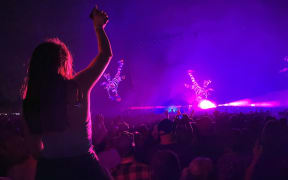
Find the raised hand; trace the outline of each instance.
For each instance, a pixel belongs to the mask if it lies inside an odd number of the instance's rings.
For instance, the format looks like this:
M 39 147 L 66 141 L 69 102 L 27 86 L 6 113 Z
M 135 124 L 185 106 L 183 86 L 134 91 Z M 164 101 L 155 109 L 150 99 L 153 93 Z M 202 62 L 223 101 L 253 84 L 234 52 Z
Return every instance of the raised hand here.
M 108 16 L 104 11 L 100 11 L 97 6 L 93 8 L 91 14 L 90 12 L 90 17 L 93 21 L 95 29 L 96 28 L 104 28 L 108 22 Z

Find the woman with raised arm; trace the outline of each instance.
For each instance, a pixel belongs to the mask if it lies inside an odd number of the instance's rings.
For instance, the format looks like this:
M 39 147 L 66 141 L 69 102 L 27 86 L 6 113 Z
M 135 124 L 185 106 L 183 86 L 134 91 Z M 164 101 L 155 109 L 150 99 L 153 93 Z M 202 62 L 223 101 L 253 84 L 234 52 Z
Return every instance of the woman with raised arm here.
M 108 65 L 112 56 L 110 44 L 104 29 L 108 21 L 107 13 L 94 8 L 90 16 L 93 20 L 95 30 L 98 41 L 98 54 L 91 62 L 88 67 L 75 75 L 73 75 L 72 62 L 71 54 L 65 44 L 58 39 L 50 39 L 42 43 L 35 48 L 31 58 L 28 70 L 28 74 L 24 88 L 23 101 L 24 126 L 28 147 L 33 155 L 38 158 L 38 163 L 36 175 L 36 179 L 44 180 L 71 179 L 79 180 L 98 179 L 110 179 L 109 174 L 98 164 L 97 157 L 92 149 L 91 138 L 90 95 L 91 90 L 103 73 Z

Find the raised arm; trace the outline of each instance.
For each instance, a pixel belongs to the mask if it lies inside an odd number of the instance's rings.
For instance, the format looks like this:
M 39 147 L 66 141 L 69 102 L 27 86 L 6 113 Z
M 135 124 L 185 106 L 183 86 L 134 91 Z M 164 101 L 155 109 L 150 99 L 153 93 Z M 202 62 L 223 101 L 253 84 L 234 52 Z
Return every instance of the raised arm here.
M 86 68 L 75 75 L 74 79 L 83 89 L 88 91 L 91 90 L 96 83 L 100 78 L 108 65 L 112 56 L 112 52 L 109 40 L 105 32 L 104 28 L 108 21 L 108 18 L 105 12 L 101 11 L 100 11 L 96 8 L 94 8 L 90 16 L 93 19 L 94 27 L 98 41 L 98 54 Z

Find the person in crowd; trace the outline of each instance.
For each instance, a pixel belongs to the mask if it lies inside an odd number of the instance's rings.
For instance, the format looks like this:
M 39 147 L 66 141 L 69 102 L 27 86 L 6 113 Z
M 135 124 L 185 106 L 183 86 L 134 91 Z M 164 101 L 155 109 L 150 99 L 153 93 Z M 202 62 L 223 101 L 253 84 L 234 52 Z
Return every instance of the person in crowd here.
M 287 156 L 288 148 L 288 136 L 287 127 L 283 125 L 280 121 L 276 120 L 268 120 L 265 125 L 262 132 L 260 139 L 257 141 L 253 151 L 254 151 L 254 155 L 251 162 L 249 167 L 247 168 L 245 180 L 267 180 L 274 179 L 281 180 L 288 179 L 288 160 Z
M 93 145 L 97 145 L 101 143 L 105 138 L 107 135 L 108 131 L 105 125 L 104 120 L 104 116 L 101 114 L 97 114 L 92 120 L 92 143 Z
M 156 127 L 155 125 L 152 133 L 153 133 L 156 139 L 157 137 L 159 142 L 153 147 L 150 147 L 148 155 L 150 161 L 156 152 L 160 150 L 168 150 L 172 151 L 178 155 L 178 153 L 180 153 L 179 147 L 176 141 L 174 134 L 174 124 L 172 121 L 168 119 L 163 119 L 165 120 L 160 121 Z
M 178 157 L 180 161 L 181 168 L 186 167 L 195 155 L 195 150 L 191 144 L 185 144 L 177 142 L 177 136 L 175 133 L 175 128 L 178 127 L 178 131 L 180 126 L 181 125 L 176 124 L 170 120 L 169 119 L 165 119 L 159 122 L 158 126 L 159 144 L 152 148 L 151 149 L 152 152 L 156 152 L 159 150 L 168 150 L 172 151 L 177 154 Z M 153 153 L 151 153 L 150 157 L 152 157 Z M 190 139 L 190 136 L 188 136 L 187 139 Z M 178 135 L 182 134 L 183 133 L 178 133 Z
M 0 119 L 0 177 L 8 177 L 14 180 L 34 180 L 36 166 L 36 162 L 31 156 L 25 146 L 25 142 L 21 132 L 18 130 L 21 128 L 12 123 L 15 120 L 9 120 L 9 118 L 4 119 Z
M 111 169 L 116 167 L 120 162 L 120 156 L 119 154 L 113 146 L 112 140 L 112 136 L 107 129 L 105 124 L 104 121 L 104 116 L 101 114 L 99 114 L 95 116 L 93 121 L 92 122 L 92 135 L 93 145 L 94 149 L 98 156 L 100 164 L 105 168 L 110 171 Z
M 251 146 L 249 142 L 250 137 L 246 131 L 242 130 L 234 130 L 234 132 L 229 136 L 231 137 L 230 142 L 226 143 L 225 151 L 223 155 L 218 158 L 217 166 L 218 178 L 220 180 L 243 180 L 245 175 L 245 171 L 247 168 L 251 159 L 250 150 L 253 145 Z
M 121 163 L 112 170 L 112 174 L 115 180 L 151 180 L 151 171 L 149 166 L 145 164 L 138 162 L 135 160 L 134 151 L 135 144 L 134 143 L 134 136 L 132 133 L 126 132 L 122 132 L 122 134 L 115 138 L 114 141 L 114 145 L 120 155 L 121 159 Z
M 181 144 L 185 144 L 186 146 L 192 144 L 192 141 L 193 143 L 195 136 L 194 138 L 193 130 L 192 126 L 191 126 L 189 117 L 185 114 L 184 115 L 180 115 L 180 117 L 176 118 L 175 123 L 175 133 L 177 141 L 177 143 Z
M 181 180 L 208 180 L 213 178 L 212 174 L 213 170 L 213 163 L 211 159 L 206 157 L 196 157 L 196 158 L 192 160 L 188 168 L 186 168 L 182 171 Z
M 135 158 L 139 161 L 145 163 L 149 163 L 147 156 L 147 152 L 148 152 L 150 147 L 154 145 L 154 142 L 152 136 L 150 136 L 150 133 L 148 128 L 145 124 L 141 124 L 139 127 L 135 127 L 134 133 L 135 147 Z
M 181 169 L 179 160 L 177 156 L 174 152 L 166 150 L 161 150 L 157 152 L 156 152 L 153 157 L 151 161 L 152 179 L 153 180 L 178 180 L 180 177 L 181 173 Z
M 66 45 L 57 38 L 47 40 L 36 47 L 31 57 L 23 93 L 23 112 L 25 120 L 23 124 L 25 127 L 25 139 L 28 145 L 30 152 L 38 161 L 36 176 L 36 180 L 79 179 L 83 180 L 94 179 L 110 179 L 109 175 L 99 164 L 96 156 L 91 147 L 92 138 L 91 133 L 90 98 L 90 92 L 102 75 L 109 63 L 112 56 L 111 47 L 107 36 L 104 29 L 108 21 L 108 17 L 106 13 L 94 8 L 90 15 L 93 21 L 94 27 L 98 41 L 98 54 L 91 62 L 88 67 L 78 73 L 74 74 L 72 64 L 72 56 Z
M 163 119 L 158 125 L 158 132 L 160 140 L 160 146 L 165 148 L 167 146 L 176 146 L 176 141 L 173 134 L 174 134 L 174 126 L 173 122 L 168 119 Z
M 158 124 L 154 124 L 152 130 L 151 135 L 154 141 L 157 142 L 158 142 L 160 138 L 159 137 L 158 128 Z

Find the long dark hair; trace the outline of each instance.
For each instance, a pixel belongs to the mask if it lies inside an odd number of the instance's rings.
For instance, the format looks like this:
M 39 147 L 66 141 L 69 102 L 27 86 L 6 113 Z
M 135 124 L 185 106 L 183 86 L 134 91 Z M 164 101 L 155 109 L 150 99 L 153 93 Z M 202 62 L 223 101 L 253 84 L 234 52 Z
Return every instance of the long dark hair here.
M 67 127 L 66 114 L 66 82 L 73 77 L 72 57 L 67 47 L 63 42 L 56 38 L 52 39 L 49 39 L 37 46 L 34 51 L 31 57 L 27 73 L 22 90 L 23 98 L 23 114 L 31 133 L 40 134 L 44 132 L 61 131 Z

